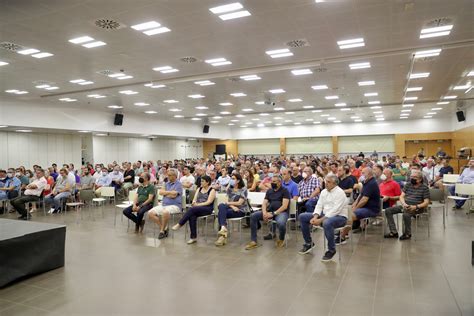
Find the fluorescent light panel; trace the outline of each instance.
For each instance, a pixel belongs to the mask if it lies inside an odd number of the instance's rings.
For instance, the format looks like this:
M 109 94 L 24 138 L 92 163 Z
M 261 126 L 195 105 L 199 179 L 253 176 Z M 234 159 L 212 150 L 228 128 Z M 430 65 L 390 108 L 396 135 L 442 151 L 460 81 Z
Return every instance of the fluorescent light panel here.
M 368 68 L 372 67 L 371 66 L 370 62 L 361 62 L 363 63 L 359 63 L 349 64 L 350 69 L 353 70 Z

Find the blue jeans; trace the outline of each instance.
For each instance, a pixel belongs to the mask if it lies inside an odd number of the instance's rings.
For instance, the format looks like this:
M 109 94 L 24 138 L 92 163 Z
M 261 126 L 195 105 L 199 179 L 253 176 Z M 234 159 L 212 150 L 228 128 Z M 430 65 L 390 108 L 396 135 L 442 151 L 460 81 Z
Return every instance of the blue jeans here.
M 274 232 L 276 227 L 274 226 L 278 226 L 279 234 L 279 240 L 284 240 L 286 233 L 286 224 L 289 216 L 288 212 L 284 212 L 272 217 L 277 222 L 272 224 L 272 232 Z M 258 225 L 261 220 L 263 220 L 263 211 L 258 211 L 253 213 L 250 217 L 251 239 L 252 241 L 257 242 L 257 235 Z
M 235 211 L 229 206 L 226 204 L 222 203 L 218 205 L 218 217 L 219 229 L 223 226 L 227 227 L 227 218 L 234 218 L 241 217 L 245 216 L 245 213 L 241 211 Z
M 454 200 L 455 202 L 456 207 L 459 208 L 460 208 L 465 204 L 466 200 Z M 452 196 L 456 195 L 455 192 L 455 185 L 449 187 L 449 191 Z M 464 197 L 466 196 L 464 195 L 460 195 Z
M 133 221 L 136 225 L 137 226 L 139 226 L 142 221 L 145 214 L 147 212 L 153 207 L 152 203 L 148 203 L 150 204 L 143 205 L 140 207 L 136 215 L 132 212 L 133 205 L 132 205 L 128 207 L 123 210 L 123 214 L 128 218 Z
M 197 218 L 203 216 L 204 216 L 212 214 L 213 208 L 213 204 L 206 206 L 194 206 L 188 209 L 182 217 L 179 222 L 179 226 L 184 226 L 189 219 L 189 224 L 191 233 L 190 234 L 190 238 L 193 239 L 197 238 Z
M 308 200 L 305 205 L 306 211 L 307 212 L 313 213 L 316 205 L 317 205 L 318 199 L 316 198 L 312 198 Z
M 71 193 L 69 192 L 61 192 L 61 193 L 54 195 L 56 196 L 49 195 L 49 196 L 45 198 L 45 202 L 52 204 L 52 207 L 56 210 L 60 209 L 62 205 L 61 204 L 62 201 L 67 198 L 71 196 Z
M 322 226 L 324 230 L 325 236 L 328 242 L 328 251 L 335 251 L 335 242 L 334 229 L 342 227 L 347 223 L 347 218 L 342 216 L 337 215 L 332 217 L 326 218 L 323 222 Z M 311 231 L 311 226 L 310 221 L 313 217 L 313 214 L 308 213 L 304 213 L 299 216 L 304 240 L 306 244 L 310 245 L 312 244 Z

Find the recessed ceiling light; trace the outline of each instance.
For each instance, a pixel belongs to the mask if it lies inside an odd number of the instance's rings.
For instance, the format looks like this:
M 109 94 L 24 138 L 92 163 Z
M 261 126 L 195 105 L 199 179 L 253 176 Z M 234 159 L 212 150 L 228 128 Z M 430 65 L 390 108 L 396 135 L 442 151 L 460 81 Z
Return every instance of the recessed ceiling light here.
M 328 89 L 328 86 L 326 85 L 315 85 L 311 87 L 313 90 L 323 90 Z
M 411 101 L 416 100 L 419 98 L 415 96 L 413 97 L 406 97 L 405 96 L 404 101 Z
M 411 114 L 407 113 L 402 113 L 401 112 L 400 117 L 407 117 Z
M 422 118 L 432 118 L 432 116 L 425 116 Z
M 375 111 L 372 113 L 377 114 L 383 114 L 383 111 Z
M 364 93 L 364 95 L 365 97 L 378 96 L 378 93 L 376 92 L 372 92 L 370 93 Z
M 434 49 L 430 50 L 420 51 L 415 52 L 414 58 L 419 58 L 430 57 L 437 56 L 440 54 L 441 50 L 442 49 Z
M 305 109 L 311 109 L 315 107 L 312 105 L 306 105 L 302 107 Z
M 207 114 L 205 113 L 196 113 L 196 116 L 207 116 Z
M 53 56 L 54 54 L 46 52 L 40 52 L 42 53 L 33 54 L 32 57 L 39 58 L 43 58 Z
M 448 101 L 444 101 L 442 102 L 438 102 L 435 104 L 440 105 L 445 105 L 451 103 Z
M 371 66 L 370 62 L 361 62 L 363 63 L 359 63 L 349 64 L 350 69 L 353 70 L 368 68 L 372 67 Z
M 280 117 L 275 117 L 272 119 L 277 120 L 281 120 L 284 118 Z
M 73 102 L 77 101 L 77 99 L 69 98 L 60 98 L 59 101 L 66 102 Z
M 399 119 L 408 119 L 408 117 L 404 116 L 403 117 L 399 117 Z
M 148 83 L 149 84 L 144 84 L 144 86 L 152 88 L 161 88 L 166 87 L 166 86 L 162 84 L 158 84 Z
M 175 115 L 172 117 L 177 118 L 182 118 L 185 116 L 181 115 Z
M 155 21 L 148 21 L 150 22 L 139 23 L 141 24 L 132 25 L 131 28 L 132 28 L 139 31 L 145 30 L 153 28 L 157 28 L 161 26 L 161 24 Z
M 303 124 L 299 122 L 295 122 L 294 125 L 300 125 Z
M 81 130 L 77 132 L 81 133 L 88 133 L 91 131 L 83 130 Z
M 340 98 L 336 95 L 331 95 L 333 96 L 325 96 L 325 99 L 328 100 L 338 99 Z
M 422 91 L 423 87 L 410 87 L 405 90 L 408 92 Z
M 138 94 L 138 92 L 137 91 L 129 90 L 122 90 L 120 91 L 119 92 L 119 93 L 127 95 L 131 95 Z
M 196 117 L 190 119 L 194 121 L 199 121 L 203 119 Z
M 331 121 L 336 120 L 336 117 L 327 117 L 327 120 Z
M 102 41 L 95 41 L 93 42 L 88 43 L 81 45 L 84 47 L 88 48 L 92 48 L 106 45 L 106 43 Z
M 117 79 L 122 80 L 126 79 L 130 79 L 134 77 L 130 75 L 124 75 L 126 76 L 121 76 L 117 77 Z
M 444 96 L 443 99 L 446 100 L 452 99 L 456 99 L 458 97 L 455 95 L 447 95 L 449 96 Z
M 112 73 L 114 74 L 109 74 L 108 77 L 115 78 L 125 76 L 127 75 L 124 73 Z
M 318 121 L 314 121 L 313 124 L 320 124 L 322 122 Z
M 314 119 L 312 118 L 309 118 L 305 119 L 305 121 L 314 121 Z
M 176 108 L 170 108 L 169 111 L 174 112 L 180 112 L 183 110 Z
M 373 81 L 362 81 L 357 83 L 359 84 L 357 85 L 362 86 L 366 86 L 375 85 L 375 82 Z
M 260 105 L 262 105 L 266 103 L 263 101 L 256 101 L 255 104 Z
M 230 95 L 234 97 L 242 97 L 246 96 L 246 94 L 241 92 L 236 92 L 238 93 L 231 93 Z
M 250 108 L 249 108 L 245 108 L 241 110 L 244 112 L 250 112 L 254 110 Z
M 313 110 L 310 112 L 315 113 L 320 113 L 323 111 L 321 110 Z
M 280 123 L 275 123 L 275 126 L 282 126 L 284 124 Z
M 293 120 L 286 120 L 283 122 L 290 123 L 288 122 L 293 122 Z
M 18 51 L 19 54 L 25 55 L 29 55 L 33 54 L 41 52 L 40 51 L 36 49 L 26 49 L 24 50 Z
M 289 99 L 288 102 L 292 102 L 293 103 L 298 102 L 302 102 L 302 99 L 296 98 L 294 99 Z
M 339 110 L 344 111 L 349 111 L 352 109 L 350 108 L 342 108 Z
M 377 100 L 373 101 L 370 101 L 367 103 L 371 105 L 376 104 L 380 104 L 381 102 Z
M 247 75 L 243 76 L 240 76 L 240 80 L 241 79 L 246 81 L 259 80 L 262 78 L 257 75 Z
M 157 112 L 158 111 L 154 111 L 150 110 L 152 111 L 146 111 L 143 113 L 150 114 L 156 114 Z
M 312 74 L 313 72 L 309 69 L 296 69 L 298 70 L 293 70 L 291 71 L 293 75 L 299 76 L 297 75 L 303 75 Z
M 341 123 L 341 121 L 339 120 L 334 120 L 333 123 Z
M 431 108 L 431 110 L 436 111 L 442 110 L 444 108 L 438 107 L 436 108 Z
M 235 12 L 221 15 L 220 14 L 219 18 L 225 21 L 225 20 L 229 20 L 243 17 L 250 16 L 251 14 L 250 12 L 246 10 L 242 10 L 242 11 Z
M 272 89 L 268 91 L 271 92 L 269 93 L 276 94 L 284 93 L 287 92 L 283 89 Z
M 94 84 L 94 82 L 92 81 L 84 81 L 82 82 L 77 83 L 80 85 L 87 85 Z
M 46 90 L 56 90 L 60 88 L 56 86 L 53 86 L 44 88 Z
M 469 84 L 465 84 L 467 85 L 461 85 L 455 86 L 454 85 L 453 90 L 463 90 L 468 89 L 472 86 Z
M 165 27 L 160 27 L 158 28 L 149 30 L 142 32 L 146 35 L 150 36 L 158 34 L 166 33 L 172 31 L 169 28 Z
M 42 84 L 44 85 L 39 85 L 35 86 L 35 88 L 42 89 L 50 87 L 50 85 L 46 84 Z
M 197 99 L 201 98 L 205 98 L 206 97 L 200 94 L 191 94 L 193 95 L 188 95 L 189 98 Z
M 123 107 L 124 106 L 114 105 L 109 105 L 108 108 L 115 109 L 122 109 Z
M 228 111 L 223 111 L 219 113 L 223 115 L 228 115 L 232 113 Z
M 205 60 L 205 62 L 212 65 L 213 66 L 219 66 L 231 64 L 233 63 L 229 61 L 224 58 L 215 58 L 213 59 Z
M 239 120 L 237 119 L 234 119 L 230 120 L 230 122 L 239 122 Z
M 410 112 L 413 110 L 409 109 L 404 109 L 406 110 L 401 110 L 401 112 Z
M 219 123 L 219 121 L 211 121 L 209 122 L 214 124 L 216 123 Z
M 295 112 L 291 111 L 289 112 L 284 112 L 285 114 L 290 115 L 295 114 Z
M 74 44 L 79 44 L 92 41 L 95 39 L 89 36 L 80 36 L 82 37 L 73 38 L 75 39 L 71 39 L 68 41 Z
M 23 94 L 27 94 L 28 92 L 29 91 L 21 90 L 12 89 L 8 90 L 5 90 L 5 92 L 10 93 L 21 95 Z
M 370 109 L 381 109 L 381 106 L 371 106 Z
M 260 121 L 260 119 L 258 118 L 253 118 L 250 120 L 255 121 Z
M 355 119 L 354 122 L 363 122 L 363 120 L 361 119 Z
M 246 116 L 245 115 L 239 114 L 235 116 L 238 118 L 242 118 Z
M 217 14 L 218 14 L 235 11 L 243 8 L 243 7 L 240 3 L 236 2 L 237 3 L 232 3 L 215 7 L 209 9 L 212 13 Z
M 324 117 L 328 117 L 331 115 L 327 114 L 322 114 L 319 116 Z
M 281 107 L 276 107 L 272 109 L 275 111 L 282 111 L 286 109 L 282 107 Z
M 428 112 L 427 115 L 435 115 L 438 113 L 436 112 Z
M 32 132 L 32 130 L 26 129 L 19 129 L 15 131 L 18 132 L 27 133 Z
M 174 103 L 179 103 L 179 101 L 172 99 L 169 99 L 165 100 L 162 102 L 171 104 Z
M 134 105 L 139 106 L 149 106 L 150 104 L 149 103 L 141 102 L 135 102 Z
M 343 107 L 347 105 L 346 103 L 342 102 L 340 103 L 333 104 L 337 107 Z
M 285 48 L 286 49 L 279 49 L 266 51 L 266 54 L 270 56 L 272 58 L 277 58 L 293 56 L 293 54 L 290 50 Z
M 159 66 L 161 67 L 157 67 L 153 68 L 154 71 L 158 71 L 162 73 L 170 73 L 179 71 L 179 70 L 174 68 L 170 66 Z
M 262 127 L 266 126 L 262 123 L 258 124 L 257 123 L 257 127 Z
M 208 107 L 204 106 L 198 106 L 196 107 L 195 108 L 195 109 L 202 110 L 208 109 Z
M 219 105 L 224 106 L 229 106 L 234 105 L 232 103 L 228 102 L 221 102 L 223 103 L 219 103 Z
M 415 105 L 413 104 L 404 104 L 401 106 L 405 108 L 406 107 L 412 107 Z
M 386 119 L 382 118 L 376 118 L 376 121 L 383 121 Z
M 10 64 L 8 62 L 0 61 L 0 66 L 4 66 Z
M 193 82 L 196 84 L 202 86 L 214 85 L 215 83 L 211 81 L 207 80 L 201 80 L 203 81 L 199 81 Z
M 74 79 L 76 80 L 71 80 L 68 82 L 73 83 L 78 83 L 85 82 L 85 80 L 83 79 Z
M 263 116 L 268 116 L 271 114 L 267 113 L 261 113 L 258 115 Z
M 346 49 L 350 48 L 361 47 L 365 46 L 364 39 L 362 38 L 354 38 L 356 39 L 352 39 L 339 41 L 336 43 L 338 44 L 340 49 Z
M 414 73 L 410 74 L 409 79 L 412 79 L 425 78 L 429 77 L 430 73 L 426 72 L 422 73 Z
M 441 26 L 428 28 L 422 29 L 420 33 L 420 39 L 449 35 L 453 27 L 453 25 L 444 25 L 446 26 Z

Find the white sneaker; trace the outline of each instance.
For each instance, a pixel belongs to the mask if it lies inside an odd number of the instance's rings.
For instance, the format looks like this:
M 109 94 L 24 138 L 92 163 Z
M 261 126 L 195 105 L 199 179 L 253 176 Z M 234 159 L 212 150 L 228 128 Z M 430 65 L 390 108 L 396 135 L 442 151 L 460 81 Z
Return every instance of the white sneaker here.
M 48 212 L 48 214 L 52 214 L 54 212 L 54 208 L 51 208 Z
M 177 224 L 175 225 L 171 228 L 173 231 L 176 231 L 182 227 L 178 224 Z
M 197 239 L 189 239 L 187 242 L 187 244 L 193 244 L 197 242 Z

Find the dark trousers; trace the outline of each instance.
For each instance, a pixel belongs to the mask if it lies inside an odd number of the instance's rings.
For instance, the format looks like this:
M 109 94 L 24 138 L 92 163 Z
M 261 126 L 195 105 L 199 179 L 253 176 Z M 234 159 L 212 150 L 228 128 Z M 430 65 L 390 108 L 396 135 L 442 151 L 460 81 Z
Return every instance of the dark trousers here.
M 27 216 L 27 209 L 26 211 L 25 203 L 34 202 L 38 201 L 39 197 L 38 196 L 30 195 L 24 195 L 11 200 L 10 202 L 13 208 L 22 216 Z
M 197 221 L 198 217 L 204 216 L 212 214 L 213 209 L 213 205 L 208 205 L 210 206 L 195 206 L 190 208 L 186 211 L 182 217 L 179 222 L 179 225 L 183 226 L 185 225 L 188 220 L 189 222 L 190 230 L 191 232 L 189 237 L 193 239 L 197 238 Z
M 297 202 L 297 211 L 298 215 L 302 213 L 308 212 L 313 213 L 318 200 L 317 198 L 311 198 L 305 201 Z
M 235 211 L 229 206 L 227 204 L 221 203 L 218 207 L 218 217 L 219 229 L 223 226 L 227 227 L 227 218 L 236 218 L 245 216 L 245 213 L 241 211 Z
M 123 210 L 123 214 L 128 218 L 133 221 L 136 225 L 137 226 L 139 226 L 142 221 L 145 214 L 145 213 L 149 211 L 153 206 L 150 202 L 149 204 L 143 205 L 140 207 L 136 216 L 132 211 L 133 205 L 128 207 Z

